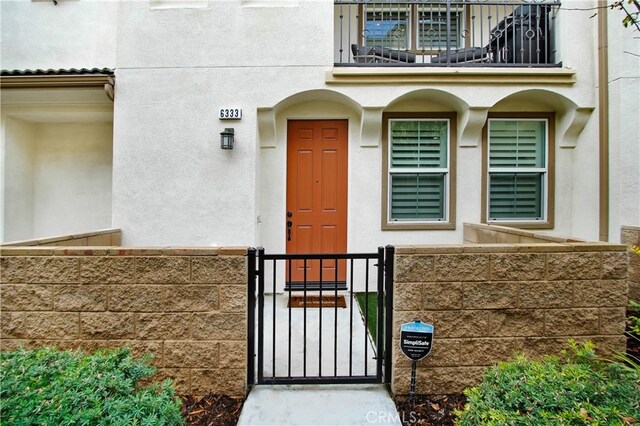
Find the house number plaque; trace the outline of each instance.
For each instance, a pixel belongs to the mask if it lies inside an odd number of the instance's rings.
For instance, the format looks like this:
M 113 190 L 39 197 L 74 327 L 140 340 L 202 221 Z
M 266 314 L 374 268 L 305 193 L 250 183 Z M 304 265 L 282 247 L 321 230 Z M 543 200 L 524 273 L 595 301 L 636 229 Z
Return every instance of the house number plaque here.
M 241 120 L 242 118 L 242 109 L 238 108 L 220 108 L 219 111 L 218 116 L 220 120 Z

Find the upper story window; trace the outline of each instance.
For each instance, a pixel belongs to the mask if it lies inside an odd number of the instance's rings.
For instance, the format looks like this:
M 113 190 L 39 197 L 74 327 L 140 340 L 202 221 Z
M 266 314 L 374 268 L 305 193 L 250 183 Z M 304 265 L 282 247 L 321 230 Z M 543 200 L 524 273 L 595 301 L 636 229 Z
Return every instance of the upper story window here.
M 424 4 L 372 3 L 363 6 L 365 21 L 363 32 L 363 45 L 368 46 L 378 46 L 392 49 L 416 51 L 426 51 L 435 52 L 447 47 L 447 36 L 450 42 L 449 47 L 454 48 L 461 46 L 460 28 L 463 15 L 463 8 L 459 7 L 450 8 L 448 15 L 446 5 L 439 4 L 428 7 Z
M 486 206 L 485 217 L 487 222 L 514 223 L 524 223 L 548 225 L 551 221 L 553 197 L 551 196 L 553 187 L 551 154 L 553 145 L 550 129 L 550 118 L 518 117 L 489 118 L 487 125 L 487 131 Z
M 447 37 L 450 43 L 449 47 L 453 49 L 462 47 L 462 34 L 464 9 L 458 6 L 450 8 L 449 16 L 447 14 L 446 7 L 429 7 L 422 5 L 417 7 L 416 20 L 417 18 L 417 41 L 416 50 L 433 51 L 438 51 L 447 48 Z
M 362 32 L 365 46 L 378 46 L 395 49 L 405 50 L 409 48 L 410 22 L 410 9 L 409 5 L 374 4 L 363 6 L 366 18 L 364 28 Z

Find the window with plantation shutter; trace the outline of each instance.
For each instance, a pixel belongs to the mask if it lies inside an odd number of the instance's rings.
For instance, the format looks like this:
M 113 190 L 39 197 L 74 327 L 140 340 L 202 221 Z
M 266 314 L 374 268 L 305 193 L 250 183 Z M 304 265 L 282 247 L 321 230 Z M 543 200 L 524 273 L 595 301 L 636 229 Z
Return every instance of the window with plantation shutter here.
M 548 162 L 547 158 L 548 142 L 548 119 L 490 119 L 488 131 L 489 146 L 488 151 L 488 221 L 542 221 L 546 220 Z
M 389 222 L 408 222 L 447 221 L 449 166 L 449 120 L 425 119 L 391 119 L 389 123 L 389 142 L 388 217 Z
M 438 5 L 434 4 L 427 7 L 422 6 L 418 8 L 417 16 L 418 20 L 418 39 L 417 50 L 439 51 L 447 48 L 447 20 L 450 24 L 449 39 L 449 45 L 451 49 L 456 49 L 461 47 L 461 40 L 460 35 L 462 22 L 463 10 L 452 8 L 447 16 L 446 5 Z

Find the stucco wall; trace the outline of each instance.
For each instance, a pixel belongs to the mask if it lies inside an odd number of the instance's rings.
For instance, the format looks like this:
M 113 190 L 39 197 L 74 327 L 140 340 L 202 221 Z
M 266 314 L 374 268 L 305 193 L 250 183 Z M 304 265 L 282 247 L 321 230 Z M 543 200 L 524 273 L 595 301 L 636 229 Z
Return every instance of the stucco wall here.
M 135 248 L 113 247 L 97 249 L 75 248 L 3 247 L 0 259 L 0 289 L 2 296 L 0 302 L 1 350 L 9 350 L 22 346 L 27 348 L 44 345 L 55 345 L 60 348 L 81 348 L 86 350 L 127 345 L 139 356 L 149 352 L 154 355 L 153 363 L 158 369 L 155 379 L 173 378 L 177 393 L 203 395 L 211 391 L 244 397 L 246 388 L 246 298 L 247 261 L 245 248 Z
M 410 361 L 401 353 L 399 338 L 400 324 L 418 319 L 435 325 L 433 349 L 430 356 L 418 363 L 417 393 L 453 393 L 478 383 L 485 368 L 518 352 L 534 357 L 561 351 L 569 338 L 594 341 L 601 352 L 624 351 L 626 344 L 624 333 L 627 296 L 627 255 L 625 246 L 594 243 L 528 244 L 506 244 L 397 247 L 395 260 L 393 348 L 393 367 L 392 386 L 395 393 L 408 394 L 410 377 Z
M 58 1 L 58 5 L 54 5 L 52 1 L 5 0 L 0 2 L 1 14 L 1 44 L 2 69 L 72 68 L 115 67 L 117 22 L 116 13 L 119 3 L 115 1 L 87 0 Z
M 628 272 L 629 294 L 629 299 L 640 302 L 640 256 L 636 252 L 632 252 L 629 249 L 629 268 Z M 621 242 L 629 246 L 633 245 L 640 248 L 640 227 L 636 226 L 623 226 L 621 232 Z
M 39 124 L 36 161 L 34 165 L 34 236 L 42 236 L 78 232 L 88 229 L 99 229 L 111 226 L 112 127 L 112 122 L 103 123 L 45 123 Z
M 619 230 L 623 225 L 640 225 L 640 143 L 640 122 L 637 118 L 640 107 L 640 46 L 637 39 L 637 33 L 632 27 L 624 28 L 621 22 L 625 14 L 618 10 L 611 10 L 608 15 L 609 23 L 609 76 L 608 80 L 609 96 L 610 189 L 610 220 L 609 233 L 611 241 L 617 241 L 620 235 Z
M 346 83 L 332 84 L 335 10 L 331 1 L 251 1 L 111 1 L 61 2 L 58 7 L 46 2 L 3 2 L 3 68 L 54 66 L 70 63 L 75 67 L 108 65 L 116 67 L 112 225 L 125 229 L 125 244 L 196 245 L 262 244 L 272 251 L 282 251 L 285 243 L 285 184 L 286 120 L 300 118 L 349 118 L 349 251 L 366 251 L 391 241 L 406 244 L 458 242 L 462 237 L 462 222 L 479 222 L 481 205 L 481 111 L 543 111 L 557 112 L 555 232 L 596 239 L 598 216 L 597 181 L 597 121 L 591 110 L 596 106 L 595 22 L 583 8 L 596 2 L 567 1 L 558 19 L 558 48 L 564 67 L 575 71 L 575 83 L 555 84 L 541 77 L 539 82 L 504 84 L 499 69 L 492 84 L 434 80 L 420 85 L 391 80 L 381 84 Z M 376 112 L 389 111 L 446 111 L 458 113 L 458 135 L 465 133 L 465 114 L 475 110 L 472 127 L 457 148 L 457 227 L 454 231 L 420 232 L 380 231 L 381 171 L 380 122 Z M 226 127 L 236 128 L 236 148 L 229 153 L 219 150 L 219 133 Z M 221 123 L 215 114 L 220 107 L 243 107 L 243 121 Z M 74 30 L 50 34 L 51 25 L 34 25 L 27 31 L 20 22 L 54 22 Z M 273 118 L 265 127 L 257 111 L 272 111 Z M 456 69 L 450 69 L 443 79 L 456 75 Z M 80 49 L 79 42 L 92 46 Z
M 81 232 L 87 229 L 98 229 L 111 227 L 112 138 L 113 126 L 112 121 L 56 122 L 54 107 L 34 121 L 17 119 L 5 116 L 6 125 L 3 137 L 5 166 L 2 181 L 4 188 L 3 206 L 4 210 L 2 242 L 63 234 Z M 80 115 L 75 118 L 80 121 L 84 116 Z
M 9 241 L 33 236 L 34 198 L 34 185 L 33 166 L 35 162 L 36 140 L 36 127 L 27 122 L 7 117 L 3 120 L 4 132 L 2 136 L 3 152 L 4 156 L 2 177 L 3 195 L 2 200 L 3 214 L 2 233 L 0 241 Z
M 577 70 L 577 83 L 566 85 L 427 84 L 420 86 L 390 83 L 381 85 L 327 84 L 327 72 L 332 72 L 335 11 L 331 2 L 285 2 L 261 2 L 233 2 L 200 1 L 181 9 L 178 2 L 162 2 L 163 9 L 143 2 L 123 2 L 119 12 L 115 124 L 113 224 L 125 230 L 124 244 L 261 244 L 272 252 L 285 250 L 286 119 L 348 118 L 349 122 L 349 178 L 348 250 L 367 251 L 391 241 L 403 244 L 432 242 L 453 243 L 462 239 L 462 222 L 479 222 L 481 194 L 481 125 L 472 136 L 474 146 L 458 147 L 457 228 L 453 231 L 382 232 L 380 228 L 381 161 L 380 135 L 362 134 L 363 124 L 370 127 L 368 108 L 381 108 L 390 111 L 452 111 L 462 115 L 469 107 L 505 111 L 557 111 L 559 122 L 565 123 L 573 105 L 592 108 L 595 104 L 594 71 L 588 58 L 595 58 L 594 24 L 586 12 L 563 11 L 566 25 L 560 26 L 564 65 Z M 556 232 L 592 239 L 597 237 L 597 179 L 585 171 L 597 169 L 597 158 L 590 154 L 598 131 L 592 120 L 579 137 L 575 148 L 560 148 L 563 135 L 560 124 L 556 144 Z M 235 127 L 236 147 L 231 153 L 219 150 L 219 133 L 226 127 Z M 243 120 L 224 123 L 216 118 L 218 107 L 243 107 Z M 272 140 L 261 133 L 257 109 L 273 110 Z M 169 21 L 173 31 L 165 31 Z

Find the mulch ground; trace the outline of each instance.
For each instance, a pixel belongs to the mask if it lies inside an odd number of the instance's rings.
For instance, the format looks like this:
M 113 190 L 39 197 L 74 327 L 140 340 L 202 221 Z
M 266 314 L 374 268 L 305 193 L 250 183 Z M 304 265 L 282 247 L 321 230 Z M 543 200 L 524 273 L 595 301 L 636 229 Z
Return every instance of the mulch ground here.
M 182 396 L 182 414 L 189 426 L 234 426 L 237 424 L 244 401 L 243 399 L 232 398 L 225 395 L 213 394 L 211 393 L 198 400 L 194 399 L 191 395 Z
M 433 426 L 454 426 L 454 412 L 456 409 L 461 410 L 466 402 L 466 397 L 461 394 L 437 395 L 416 395 L 413 404 L 410 403 L 408 397 L 396 397 L 394 398 L 400 419 L 404 426 L 426 425 Z

